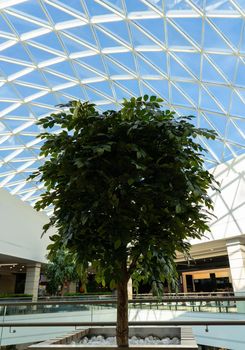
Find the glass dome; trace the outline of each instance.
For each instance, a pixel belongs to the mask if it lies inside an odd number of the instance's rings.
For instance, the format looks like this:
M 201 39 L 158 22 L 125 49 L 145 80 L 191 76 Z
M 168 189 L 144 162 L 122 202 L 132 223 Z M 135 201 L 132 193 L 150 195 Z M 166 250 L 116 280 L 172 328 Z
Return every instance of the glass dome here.
M 245 0 L 64 0 L 0 0 L 0 185 L 33 205 L 42 192 L 42 184 L 26 181 L 27 176 L 41 164 L 43 160 L 39 155 L 40 140 L 36 138 L 40 131 L 35 124 L 38 118 L 58 110 L 57 104 L 64 103 L 72 99 L 89 100 L 97 104 L 99 110 L 119 108 L 123 97 L 127 98 L 146 94 L 161 96 L 164 101 L 164 107 L 175 110 L 178 115 L 195 115 L 194 123 L 198 126 L 215 129 L 218 135 L 217 141 L 200 141 L 208 151 L 205 156 L 207 169 L 241 154 L 245 151 L 244 135 L 245 127 L 245 29 L 244 21 L 245 11 Z

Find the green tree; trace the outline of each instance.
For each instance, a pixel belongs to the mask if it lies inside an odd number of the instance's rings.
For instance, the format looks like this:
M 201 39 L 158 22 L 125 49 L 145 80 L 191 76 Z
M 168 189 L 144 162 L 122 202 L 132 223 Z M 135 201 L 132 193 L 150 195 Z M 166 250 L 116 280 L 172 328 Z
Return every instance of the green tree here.
M 73 254 L 71 254 L 65 249 L 60 248 L 54 253 L 49 254 L 49 263 L 45 267 L 45 274 L 48 280 L 47 291 L 53 295 L 57 295 L 60 290 L 63 290 L 64 283 L 69 283 L 75 281 L 79 278 L 77 271 L 77 265 Z
M 191 117 L 178 118 L 168 110 L 164 112 L 159 104 L 163 101 L 154 96 L 146 96 L 123 101 L 123 108 L 119 111 L 109 110 L 99 115 L 94 105 L 87 102 L 73 101 L 65 105 L 62 112 L 42 118 L 38 124 L 48 131 L 40 135 L 45 140 L 41 150 L 41 156 L 48 157 L 43 165 L 31 176 L 44 182 L 46 191 L 36 205 L 37 211 L 53 205 L 54 211 L 49 223 L 44 228 L 44 232 L 51 226 L 56 226 L 57 234 L 53 236 L 51 250 L 56 251 L 63 245 L 77 254 L 79 262 L 86 267 L 89 261 L 97 272 L 97 277 L 103 284 L 110 283 L 111 288 L 117 287 L 117 346 L 128 346 L 128 314 L 127 283 L 131 275 L 136 282 L 148 279 L 158 285 L 167 278 L 171 282 L 175 280 L 176 274 L 174 260 L 176 250 L 187 254 L 190 247 L 187 238 L 200 238 L 204 232 L 209 230 L 208 223 L 212 202 L 206 190 L 215 185 L 212 175 L 204 168 L 202 154 L 204 150 L 195 139 L 199 136 L 215 139 L 215 132 L 196 128 L 190 122 Z M 53 126 L 62 128 L 60 133 L 51 133 Z

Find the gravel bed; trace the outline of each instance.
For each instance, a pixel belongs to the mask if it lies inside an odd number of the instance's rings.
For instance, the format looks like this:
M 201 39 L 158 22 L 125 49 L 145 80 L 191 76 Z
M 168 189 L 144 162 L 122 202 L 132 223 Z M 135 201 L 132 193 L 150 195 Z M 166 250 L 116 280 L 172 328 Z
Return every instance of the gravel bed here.
M 180 343 L 180 339 L 176 337 L 170 338 L 169 337 L 159 338 L 155 336 L 149 336 L 145 338 L 135 337 L 137 336 L 133 336 L 129 338 L 129 345 L 171 345 L 169 344 L 179 345 Z M 101 335 L 96 336 L 86 337 L 81 338 L 78 342 L 72 342 L 72 345 L 78 344 L 87 345 L 116 345 L 116 337 L 105 337 Z

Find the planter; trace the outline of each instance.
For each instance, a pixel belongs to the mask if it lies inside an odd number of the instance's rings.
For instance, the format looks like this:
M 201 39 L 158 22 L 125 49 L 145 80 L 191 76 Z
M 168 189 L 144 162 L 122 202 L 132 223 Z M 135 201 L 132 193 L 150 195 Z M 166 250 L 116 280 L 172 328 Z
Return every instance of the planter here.
M 138 336 L 143 338 L 147 336 L 152 335 L 160 338 L 167 337 L 171 338 L 176 337 L 180 339 L 180 344 L 176 345 L 137 345 L 131 345 L 127 349 L 140 350 L 171 350 L 175 349 L 182 350 L 197 350 L 198 348 L 194 336 L 193 336 L 191 327 L 152 327 L 129 327 L 129 336 Z M 73 332 L 73 333 L 60 338 L 53 339 L 37 344 L 30 346 L 29 349 L 36 350 L 90 350 L 93 348 L 104 350 L 126 350 L 127 348 L 121 348 L 114 345 L 92 345 L 74 344 L 74 342 L 79 341 L 82 337 L 92 335 L 115 336 L 115 328 L 111 327 L 96 327 Z

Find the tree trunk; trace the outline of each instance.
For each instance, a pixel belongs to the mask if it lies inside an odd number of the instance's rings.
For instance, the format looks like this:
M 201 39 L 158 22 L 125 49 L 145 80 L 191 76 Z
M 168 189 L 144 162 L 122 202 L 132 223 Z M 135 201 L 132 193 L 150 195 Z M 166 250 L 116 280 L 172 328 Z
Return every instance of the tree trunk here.
M 116 333 L 117 345 L 121 347 L 127 347 L 128 345 L 128 301 L 127 282 L 128 284 L 127 267 L 125 263 L 124 270 L 124 275 L 121 281 L 118 283 L 117 288 L 117 324 Z

